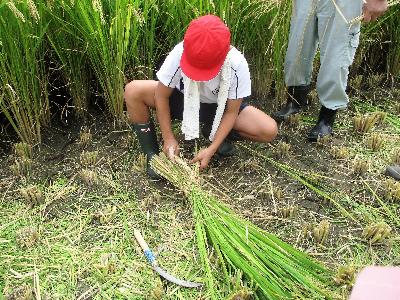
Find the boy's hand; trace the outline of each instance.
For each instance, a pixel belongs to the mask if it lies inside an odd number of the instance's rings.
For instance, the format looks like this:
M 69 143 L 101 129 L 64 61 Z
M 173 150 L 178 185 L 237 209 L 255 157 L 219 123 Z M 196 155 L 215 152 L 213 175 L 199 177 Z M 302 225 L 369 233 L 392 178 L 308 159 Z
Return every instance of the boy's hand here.
M 374 21 L 380 16 L 384 14 L 388 8 L 388 4 L 387 0 L 366 0 L 366 2 L 363 7 L 364 21 L 367 22 Z
M 192 159 L 190 163 L 194 163 L 199 162 L 200 164 L 200 170 L 201 170 L 205 169 L 208 165 L 212 157 L 215 153 L 216 152 L 209 147 L 199 151 L 199 153 Z
M 175 156 L 178 156 L 179 154 L 179 145 L 175 138 L 171 138 L 169 139 L 164 141 L 163 150 L 163 151 L 169 159 L 173 161 L 175 160 Z

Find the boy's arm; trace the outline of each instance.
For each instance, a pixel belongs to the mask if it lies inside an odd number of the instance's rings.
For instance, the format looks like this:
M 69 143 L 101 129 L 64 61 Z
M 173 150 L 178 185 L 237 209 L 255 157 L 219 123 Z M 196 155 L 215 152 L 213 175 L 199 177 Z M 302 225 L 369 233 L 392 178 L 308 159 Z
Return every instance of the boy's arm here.
M 200 169 L 203 169 L 207 167 L 210 160 L 229 133 L 232 129 L 234 125 L 236 119 L 238 115 L 242 99 L 238 99 L 232 100 L 228 99 L 227 102 L 226 108 L 217 131 L 216 132 L 214 139 L 210 146 L 206 148 L 201 150 L 191 162 L 193 163 L 200 162 Z
M 388 4 L 387 0 L 364 0 L 363 12 L 364 16 L 364 21 L 367 22 L 374 21 L 380 16 L 384 14 L 388 8 Z
M 169 98 L 173 91 L 173 88 L 168 87 L 163 84 L 159 82 L 156 89 L 155 94 L 155 105 L 158 122 L 159 122 L 162 135 L 163 143 L 163 151 L 170 159 L 174 159 L 172 154 L 177 155 L 179 154 L 179 146 L 177 141 L 173 133 L 171 126 L 171 122 L 169 102 Z

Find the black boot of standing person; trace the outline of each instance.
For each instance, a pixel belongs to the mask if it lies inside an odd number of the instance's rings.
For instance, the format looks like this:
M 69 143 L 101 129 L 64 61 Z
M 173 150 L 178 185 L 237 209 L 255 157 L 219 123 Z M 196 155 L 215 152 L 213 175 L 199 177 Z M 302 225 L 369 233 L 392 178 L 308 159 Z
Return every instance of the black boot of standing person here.
M 313 127 L 308 135 L 308 140 L 312 142 L 317 142 L 319 138 L 321 138 L 332 135 L 333 131 L 333 126 L 337 110 L 332 110 L 322 106 L 320 111 L 318 120 L 316 125 Z
M 386 170 L 386 175 L 389 176 L 398 181 L 400 181 L 400 165 L 391 165 L 393 166 L 388 166 Z
M 154 124 L 151 120 L 149 123 L 139 124 L 132 124 L 134 131 L 135 131 L 143 152 L 147 157 L 147 173 L 150 178 L 154 179 L 158 179 L 162 178 L 150 167 L 150 162 L 153 156 L 159 153 L 159 147 L 155 129 Z
M 296 114 L 300 112 L 306 108 L 309 104 L 308 95 L 311 89 L 310 84 L 305 86 L 294 86 L 288 87 L 288 95 L 287 102 L 278 112 L 272 113 L 272 117 L 278 122 L 286 121 L 290 115 Z

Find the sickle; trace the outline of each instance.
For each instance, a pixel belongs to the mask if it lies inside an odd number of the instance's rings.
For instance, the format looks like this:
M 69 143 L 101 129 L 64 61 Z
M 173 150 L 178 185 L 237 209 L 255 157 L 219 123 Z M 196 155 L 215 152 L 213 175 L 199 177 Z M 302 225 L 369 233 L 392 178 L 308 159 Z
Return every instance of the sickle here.
M 157 262 L 152 252 L 145 241 L 139 230 L 135 229 L 134 230 L 134 235 L 139 244 L 143 250 L 147 260 L 152 266 L 153 270 L 157 272 L 160 276 L 171 282 L 180 286 L 186 287 L 189 288 L 197 288 L 202 286 L 202 284 L 200 283 L 185 281 L 177 278 L 167 272 L 158 266 Z

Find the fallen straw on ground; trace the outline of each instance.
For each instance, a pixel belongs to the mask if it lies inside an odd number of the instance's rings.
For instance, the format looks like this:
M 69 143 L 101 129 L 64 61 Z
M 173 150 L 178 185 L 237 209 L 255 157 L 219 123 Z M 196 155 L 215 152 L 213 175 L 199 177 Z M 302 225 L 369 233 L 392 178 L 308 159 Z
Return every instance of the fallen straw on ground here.
M 332 297 L 332 293 L 327 288 L 331 276 L 330 272 L 321 265 L 313 260 L 309 256 L 261 229 L 250 222 L 241 218 L 212 194 L 202 189 L 202 182 L 196 166 L 191 167 L 178 157 L 175 163 L 169 160 L 163 153 L 152 160 L 152 166 L 161 175 L 182 191 L 189 200 L 192 207 L 196 223 L 195 228 L 198 248 L 206 275 L 206 283 L 211 299 L 221 299 L 229 294 L 234 295 L 231 284 L 233 277 L 242 272 L 247 286 L 255 286 L 255 294 L 261 299 L 324 299 Z M 222 274 L 222 285 L 216 278 L 212 270 L 217 260 Z M 215 254 L 216 258 L 209 256 L 210 252 Z

